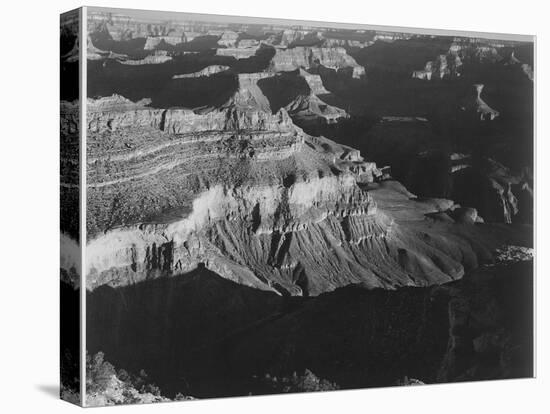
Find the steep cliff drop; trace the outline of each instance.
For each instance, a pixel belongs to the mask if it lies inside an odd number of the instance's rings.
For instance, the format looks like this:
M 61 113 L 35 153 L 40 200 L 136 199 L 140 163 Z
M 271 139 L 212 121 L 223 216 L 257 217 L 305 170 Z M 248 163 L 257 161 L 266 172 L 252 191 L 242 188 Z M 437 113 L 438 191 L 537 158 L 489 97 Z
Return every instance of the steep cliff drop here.
M 381 174 L 374 163 L 365 162 L 357 151 L 321 137 L 311 137 L 293 124 L 285 109 L 272 113 L 269 101 L 257 85 L 257 81 L 273 75 L 263 74 L 239 74 L 239 88 L 232 98 L 220 107 L 200 110 L 180 109 L 159 110 L 118 97 L 104 98 L 89 103 L 88 191 L 89 195 L 87 289 L 93 289 L 104 284 L 123 286 L 156 277 L 173 275 L 195 269 L 200 262 L 224 277 L 245 285 L 292 295 L 317 295 L 351 283 L 360 283 L 370 287 L 422 286 L 447 282 L 463 277 L 464 271 L 490 259 L 490 251 L 500 243 L 498 233 L 473 226 L 433 221 L 430 217 L 435 214 L 451 212 L 458 207 L 448 200 L 418 200 L 397 183 L 388 182 L 374 183 Z

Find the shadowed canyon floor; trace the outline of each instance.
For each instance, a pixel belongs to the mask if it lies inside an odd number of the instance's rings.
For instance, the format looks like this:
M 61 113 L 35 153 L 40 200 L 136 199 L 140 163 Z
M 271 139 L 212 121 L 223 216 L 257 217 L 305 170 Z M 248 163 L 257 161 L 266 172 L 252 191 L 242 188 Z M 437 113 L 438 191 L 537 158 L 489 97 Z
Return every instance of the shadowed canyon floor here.
M 130 370 L 145 369 L 153 381 L 170 397 L 180 392 L 198 397 L 225 396 L 270 393 L 270 384 L 265 382 L 265 375 L 285 378 L 308 369 L 342 388 L 389 386 L 405 376 L 419 379 L 426 383 L 522 377 L 532 375 L 532 265 L 527 262 L 510 265 L 500 265 L 467 274 L 462 280 L 441 286 L 425 288 L 404 288 L 392 291 L 351 286 L 312 298 L 287 298 L 245 287 L 227 280 L 204 268 L 177 277 L 160 279 L 122 288 L 101 287 L 88 295 L 88 347 L 91 352 L 102 350 L 111 361 Z

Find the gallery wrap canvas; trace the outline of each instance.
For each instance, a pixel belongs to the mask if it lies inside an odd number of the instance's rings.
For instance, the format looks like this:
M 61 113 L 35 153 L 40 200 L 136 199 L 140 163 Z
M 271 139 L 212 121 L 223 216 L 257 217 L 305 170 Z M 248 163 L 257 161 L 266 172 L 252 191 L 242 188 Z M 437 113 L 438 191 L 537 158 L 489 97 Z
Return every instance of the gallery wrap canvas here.
M 534 179 L 534 36 L 514 35 L 135 10 L 84 7 L 61 15 L 60 26 L 61 398 L 84 407 L 212 398 L 534 377 L 533 273 Z

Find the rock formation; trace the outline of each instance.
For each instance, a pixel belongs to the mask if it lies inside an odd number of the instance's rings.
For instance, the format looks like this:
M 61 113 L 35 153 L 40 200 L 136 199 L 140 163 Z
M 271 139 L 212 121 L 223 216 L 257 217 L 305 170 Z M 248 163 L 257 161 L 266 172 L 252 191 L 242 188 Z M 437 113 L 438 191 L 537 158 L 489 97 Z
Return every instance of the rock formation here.
M 168 55 L 166 51 L 156 50 L 153 55 L 149 55 L 142 59 L 134 60 L 130 59 L 118 60 L 121 64 L 128 65 L 137 66 L 141 65 L 160 64 L 170 61 L 172 57 Z
M 305 79 L 310 89 L 312 94 L 317 95 L 329 94 L 329 92 L 324 86 L 320 75 L 316 74 L 311 74 L 305 70 L 301 68 L 299 71 L 299 75 Z
M 219 41 L 218 39 L 218 43 L 220 46 L 229 47 L 236 47 L 237 41 L 239 37 L 239 34 L 233 31 L 224 31 L 221 35 Z
M 411 195 L 399 186 L 378 186 L 366 192 L 362 184 L 373 182 L 380 174 L 374 163 L 366 163 L 357 152 L 322 138 L 310 137 L 294 125 L 284 110 L 272 115 L 268 101 L 257 86 L 257 81 L 272 74 L 239 74 L 239 89 L 229 101 L 220 108 L 201 112 L 188 109 L 158 110 L 117 97 L 89 103 L 88 203 L 89 207 L 87 262 L 87 288 L 92 289 L 103 284 L 118 286 L 154 277 L 189 271 L 201 263 L 225 277 L 245 285 L 291 295 L 315 295 L 351 283 L 390 288 L 403 285 L 424 285 L 461 278 L 465 266 L 475 266 L 487 257 L 483 250 L 468 244 L 468 237 L 479 237 L 473 229 L 451 236 L 453 228 L 432 227 L 430 241 L 421 241 L 416 226 L 411 224 L 440 209 L 440 203 L 410 201 Z M 379 207 L 393 204 L 396 199 L 403 206 L 399 213 Z M 136 194 L 147 194 L 156 186 L 153 199 L 132 200 Z M 116 137 L 116 145 L 106 145 L 106 136 Z M 445 243 L 440 237 L 440 231 L 447 234 Z
M 185 39 L 183 32 L 177 33 L 173 33 L 173 32 L 168 35 L 158 36 L 148 36 L 144 46 L 144 50 L 154 50 L 163 42 L 170 45 L 177 45 L 183 43 Z
M 427 62 L 425 68 L 420 71 L 413 71 L 412 77 L 417 79 L 430 80 L 433 78 L 437 78 L 442 79 L 446 77 L 453 76 L 460 76 L 460 72 L 458 70 L 462 64 L 459 57 L 454 57 L 454 63 L 450 68 L 448 62 L 448 57 L 445 55 L 439 55 L 436 60 Z
M 221 48 L 216 50 L 216 55 L 221 56 L 226 56 L 233 57 L 237 59 L 246 59 L 251 57 L 255 55 L 259 49 L 259 46 L 252 46 L 254 47 L 242 48 Z
M 229 66 L 219 65 L 212 65 L 204 68 L 197 72 L 189 73 L 179 75 L 175 75 L 171 78 L 176 79 L 195 78 L 204 77 L 208 77 L 214 74 L 218 73 L 223 72 L 229 69 Z
M 306 122 L 313 121 L 315 122 L 320 119 L 324 120 L 328 124 L 336 123 L 338 120 L 350 117 L 345 110 L 332 106 L 327 104 L 314 94 L 313 93 L 307 96 L 301 95 L 285 107 L 287 111 L 291 116 Z
M 353 57 L 349 56 L 344 48 L 339 47 L 335 48 L 307 47 L 296 47 L 287 49 L 276 49 L 276 53 L 272 60 L 271 66 L 273 71 L 292 71 L 301 68 L 307 69 L 316 65 L 322 65 L 328 68 L 338 70 L 343 70 L 350 69 L 353 78 L 359 78 L 365 75 L 365 69 L 356 62 Z
M 528 78 L 529 80 L 533 81 L 534 77 L 533 76 L 533 70 L 532 66 L 526 63 L 521 62 L 515 55 L 515 51 L 512 51 L 509 56 L 507 61 L 506 61 L 505 65 L 515 66 L 519 66 L 523 72 Z
M 484 86 L 483 84 L 474 84 L 473 87 L 475 91 L 475 95 L 470 97 L 466 99 L 461 108 L 465 111 L 470 112 L 476 113 L 480 120 L 483 121 L 488 120 L 492 121 L 499 116 L 499 112 L 490 107 L 481 97 Z

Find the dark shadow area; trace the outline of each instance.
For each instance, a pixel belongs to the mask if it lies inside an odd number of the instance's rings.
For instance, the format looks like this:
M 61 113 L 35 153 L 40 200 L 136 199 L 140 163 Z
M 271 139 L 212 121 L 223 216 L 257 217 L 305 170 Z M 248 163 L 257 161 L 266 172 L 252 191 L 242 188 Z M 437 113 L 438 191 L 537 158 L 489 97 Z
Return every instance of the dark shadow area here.
M 217 106 L 228 100 L 234 93 L 239 85 L 235 74 L 226 72 L 202 78 L 180 79 L 171 79 L 174 75 L 202 69 L 204 63 L 198 64 L 195 59 L 184 57 L 175 58 L 167 63 L 155 65 L 128 66 L 115 61 L 88 61 L 88 76 L 89 82 L 88 93 L 90 97 L 109 96 L 113 94 L 119 94 L 133 101 L 149 97 L 152 101 L 151 106 L 158 108 L 183 107 Z
M 410 77 L 412 70 L 422 69 L 427 61 L 434 59 L 437 55 L 445 53 L 448 51 L 453 39 L 450 37 L 438 36 L 434 38 L 424 37 L 417 37 L 406 40 L 398 39 L 392 42 L 377 41 L 371 46 L 364 48 L 350 48 L 349 53 L 361 65 L 372 70 L 382 69 L 386 72 L 391 72 L 392 75 Z
M 276 113 L 280 108 L 284 107 L 290 103 L 300 95 L 309 95 L 310 89 L 306 81 L 303 77 L 299 76 L 298 70 L 290 72 L 284 72 L 276 76 L 258 80 L 258 84 L 264 95 L 268 98 L 272 112 Z
M 149 97 L 152 101 L 151 106 L 158 108 L 178 107 L 187 107 L 191 108 L 205 106 L 216 107 L 227 101 L 235 92 L 238 86 L 236 73 L 250 73 L 259 72 L 265 69 L 274 54 L 274 49 L 270 47 L 261 47 L 253 57 L 238 60 L 232 57 L 215 55 L 215 50 L 209 50 L 194 54 L 174 54 L 172 60 L 161 64 L 127 65 L 111 59 L 88 61 L 88 97 L 109 96 L 113 94 L 119 94 L 133 101 Z M 186 74 L 197 72 L 211 65 L 227 65 L 231 70 L 206 77 L 179 79 L 172 79 L 176 75 Z
M 459 282 L 427 288 L 404 288 L 393 291 L 364 289 L 360 286 L 351 286 L 311 298 L 284 297 L 239 285 L 222 278 L 204 267 L 176 277 L 164 278 L 116 289 L 104 286 L 89 294 L 87 320 L 89 353 L 102 352 L 116 366 L 135 372 L 143 369 L 168 397 L 179 392 L 201 398 L 269 393 L 274 392 L 263 380 L 266 374 L 284 378 L 307 369 L 343 388 L 387 386 L 406 376 L 430 383 L 524 377 L 533 376 L 532 264 L 525 262 L 477 270 Z
M 74 392 L 79 392 L 80 384 L 80 291 L 67 283 L 60 281 L 60 376 L 62 386 Z M 57 397 L 59 397 L 59 390 L 57 390 Z

